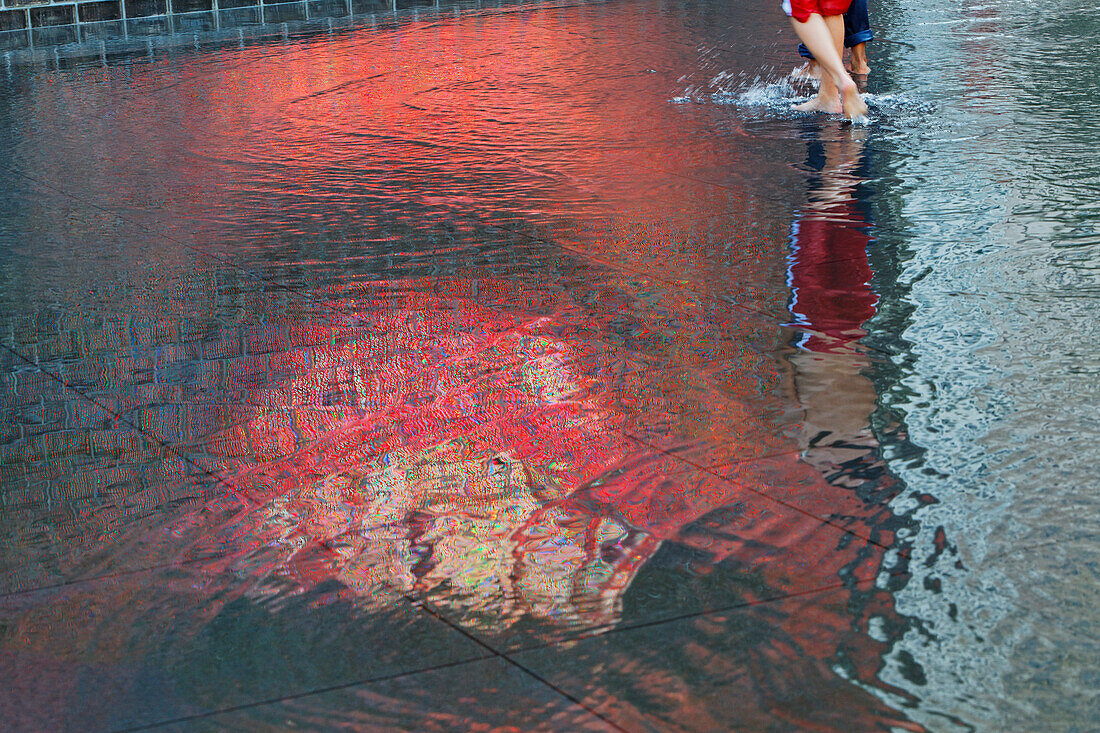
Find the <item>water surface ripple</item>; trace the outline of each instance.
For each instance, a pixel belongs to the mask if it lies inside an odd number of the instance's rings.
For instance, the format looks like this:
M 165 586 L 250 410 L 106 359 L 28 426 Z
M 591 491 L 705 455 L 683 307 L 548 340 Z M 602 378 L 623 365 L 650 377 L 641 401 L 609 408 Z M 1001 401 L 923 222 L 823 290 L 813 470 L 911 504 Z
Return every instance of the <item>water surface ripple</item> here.
M 1093 489 L 1099 361 L 1095 355 L 1100 164 L 1087 152 L 1098 131 L 1095 9 L 1080 1 L 875 3 L 868 126 L 790 112 L 812 90 L 787 76 L 797 60 L 785 18 L 771 4 L 644 1 L 478 7 L 366 18 L 348 31 L 64 68 L 24 65 L 0 73 L 0 518 L 0 676 L 5 720 L 18 729 L 125 729 L 173 722 L 226 729 L 460 729 L 875 730 L 1086 730 L 1096 718 L 1097 501 Z

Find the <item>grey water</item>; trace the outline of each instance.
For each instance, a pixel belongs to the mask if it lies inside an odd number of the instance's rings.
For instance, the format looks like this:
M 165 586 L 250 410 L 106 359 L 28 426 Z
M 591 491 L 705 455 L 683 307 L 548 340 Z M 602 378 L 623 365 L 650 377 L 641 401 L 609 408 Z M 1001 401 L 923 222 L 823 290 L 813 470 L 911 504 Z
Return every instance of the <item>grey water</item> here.
M 867 125 L 790 111 L 812 88 L 789 77 L 799 58 L 778 3 L 611 1 L 449 7 L 359 18 L 338 30 L 77 61 L 29 55 L 0 68 L 0 714 L 12 729 L 308 729 L 933 730 L 1092 730 L 1100 716 L 1100 517 L 1096 475 L 1100 360 L 1092 309 L 1100 305 L 1100 171 L 1096 8 L 1078 0 L 873 3 Z

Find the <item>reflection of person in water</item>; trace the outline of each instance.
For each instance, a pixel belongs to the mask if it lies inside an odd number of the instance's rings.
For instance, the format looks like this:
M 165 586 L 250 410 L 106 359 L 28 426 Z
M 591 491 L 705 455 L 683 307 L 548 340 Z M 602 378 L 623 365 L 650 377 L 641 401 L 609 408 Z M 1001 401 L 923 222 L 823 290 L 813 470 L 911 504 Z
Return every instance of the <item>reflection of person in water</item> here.
M 870 417 L 876 408 L 877 395 L 872 381 L 864 374 L 870 363 L 858 346 L 866 332 L 862 325 L 875 315 L 878 298 L 871 285 L 872 273 L 868 258 L 868 247 L 872 242 L 870 217 L 866 201 L 858 196 L 865 132 L 854 128 L 839 132 L 838 140 L 811 142 L 807 166 L 818 171 L 805 209 L 793 227 L 788 273 L 793 323 L 803 329 L 789 362 L 794 366 L 793 382 L 804 416 L 799 438 L 804 460 L 815 466 L 834 484 L 852 483 L 850 468 L 861 461 L 875 460 L 877 443 L 871 431 Z
M 801 450 L 800 461 L 820 474 L 823 484 L 835 490 L 818 492 L 815 514 L 840 518 L 856 531 L 877 541 L 875 555 L 892 542 L 892 511 L 878 499 L 897 487 L 879 452 L 879 443 L 870 423 L 878 402 L 877 389 L 867 373 L 870 363 L 859 343 L 867 334 L 864 324 L 876 314 L 879 298 L 873 289 L 868 249 L 874 241 L 868 200 L 860 195 L 866 130 L 833 128 L 834 139 L 823 141 L 820 131 L 810 140 L 807 165 L 818 173 L 813 177 L 807 204 L 793 225 L 788 266 L 789 308 L 799 331 L 788 359 L 795 394 L 803 415 L 795 436 Z M 846 641 L 852 647 L 850 677 L 870 689 L 881 685 L 877 678 L 880 655 L 885 652 L 868 636 L 860 640 L 853 636 Z M 863 608 L 858 613 L 891 617 L 893 607 L 888 594 L 875 596 L 876 591 L 853 588 L 850 609 Z M 908 721 L 894 720 L 895 729 L 920 730 Z M 882 562 L 879 555 L 868 560 Z
M 876 445 L 870 430 L 870 415 L 875 410 L 876 394 L 872 382 L 862 374 L 869 363 L 854 346 L 866 334 L 861 325 L 874 315 L 878 298 L 870 285 L 872 275 L 866 251 L 871 240 L 869 220 L 856 193 L 863 142 L 854 128 L 838 140 L 811 144 L 809 165 L 820 171 L 805 212 L 793 227 L 792 251 L 789 260 L 788 279 L 791 290 L 790 308 L 796 324 L 805 329 L 791 358 L 796 392 L 805 414 L 800 436 L 805 460 L 831 476 L 837 468 L 874 451 Z

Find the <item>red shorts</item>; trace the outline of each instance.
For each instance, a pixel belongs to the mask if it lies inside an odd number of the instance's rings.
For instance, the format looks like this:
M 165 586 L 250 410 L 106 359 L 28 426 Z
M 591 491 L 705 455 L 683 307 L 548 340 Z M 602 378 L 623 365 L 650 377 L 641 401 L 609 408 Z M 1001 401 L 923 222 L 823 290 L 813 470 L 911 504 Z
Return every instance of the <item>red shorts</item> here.
M 787 14 L 802 23 L 806 22 L 810 16 L 815 13 L 824 16 L 843 15 L 848 9 L 852 0 L 784 0 L 783 7 Z

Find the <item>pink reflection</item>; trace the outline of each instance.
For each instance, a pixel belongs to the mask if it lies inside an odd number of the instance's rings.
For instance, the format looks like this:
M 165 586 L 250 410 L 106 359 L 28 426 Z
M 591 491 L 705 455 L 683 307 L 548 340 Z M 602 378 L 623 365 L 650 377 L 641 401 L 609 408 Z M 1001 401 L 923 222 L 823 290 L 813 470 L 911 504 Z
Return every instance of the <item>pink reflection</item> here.
M 520 612 L 567 620 L 585 616 L 588 623 L 612 620 L 620 595 L 656 543 L 615 517 L 579 517 L 561 501 L 637 450 L 636 445 L 614 431 L 625 421 L 617 405 L 623 392 L 637 391 L 638 369 L 575 335 L 585 326 L 577 316 L 531 317 L 501 312 L 455 297 L 410 295 L 399 303 L 362 303 L 362 313 L 326 329 L 317 340 L 325 343 L 283 364 L 292 375 L 284 382 L 255 396 L 260 406 L 250 421 L 216 438 L 212 451 L 247 462 L 231 479 L 240 496 L 258 508 L 252 529 L 257 544 L 283 547 L 289 568 L 298 554 L 322 546 L 331 560 L 320 572 L 331 573 L 365 597 L 397 592 L 428 592 L 444 584 L 455 597 L 507 619 Z

